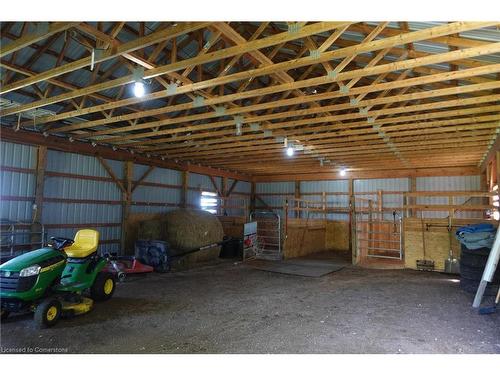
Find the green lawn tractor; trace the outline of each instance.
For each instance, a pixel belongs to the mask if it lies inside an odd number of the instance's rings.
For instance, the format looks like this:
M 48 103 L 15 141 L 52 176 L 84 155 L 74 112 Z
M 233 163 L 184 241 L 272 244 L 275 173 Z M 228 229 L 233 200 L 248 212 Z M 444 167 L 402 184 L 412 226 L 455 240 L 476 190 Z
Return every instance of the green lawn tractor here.
M 52 237 L 49 246 L 25 253 L 10 260 L 0 266 L 0 288 L 1 320 L 7 318 L 10 313 L 34 311 L 34 319 L 39 327 L 51 327 L 62 317 L 77 315 L 88 312 L 92 307 L 94 301 L 102 301 L 110 299 L 115 289 L 115 276 L 105 270 L 107 259 L 98 255 L 97 250 L 99 239 L 99 234 L 96 230 L 84 229 L 77 232 L 74 240 L 60 237 Z M 90 298 L 83 296 L 90 293 Z

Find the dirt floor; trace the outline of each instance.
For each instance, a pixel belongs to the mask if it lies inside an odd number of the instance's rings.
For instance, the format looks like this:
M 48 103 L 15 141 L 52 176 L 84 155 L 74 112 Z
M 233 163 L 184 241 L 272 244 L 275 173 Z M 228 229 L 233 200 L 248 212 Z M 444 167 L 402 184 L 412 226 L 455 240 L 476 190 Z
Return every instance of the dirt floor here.
M 1 325 L 1 346 L 4 353 L 13 350 L 40 352 L 97 353 L 500 353 L 500 313 L 482 317 L 470 308 L 472 296 L 460 290 L 455 279 L 447 275 L 406 270 L 380 270 L 349 267 L 320 278 L 293 276 L 257 270 L 240 263 L 225 262 L 218 265 L 169 274 L 154 274 L 130 280 L 119 285 L 113 300 L 96 305 L 91 313 L 71 319 L 65 319 L 52 329 L 36 330 L 31 315 L 11 317 Z

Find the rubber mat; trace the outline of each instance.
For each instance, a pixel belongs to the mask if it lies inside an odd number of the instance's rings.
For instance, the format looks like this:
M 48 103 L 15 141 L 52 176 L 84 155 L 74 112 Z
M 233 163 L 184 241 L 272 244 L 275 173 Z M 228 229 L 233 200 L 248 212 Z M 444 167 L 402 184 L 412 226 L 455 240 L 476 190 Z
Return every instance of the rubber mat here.
M 310 277 L 320 277 L 342 269 L 347 265 L 347 263 L 335 262 L 329 260 L 311 259 L 306 259 L 296 258 L 298 259 L 293 259 L 281 261 L 253 260 L 246 262 L 247 265 L 255 269 L 271 272 L 292 275 Z

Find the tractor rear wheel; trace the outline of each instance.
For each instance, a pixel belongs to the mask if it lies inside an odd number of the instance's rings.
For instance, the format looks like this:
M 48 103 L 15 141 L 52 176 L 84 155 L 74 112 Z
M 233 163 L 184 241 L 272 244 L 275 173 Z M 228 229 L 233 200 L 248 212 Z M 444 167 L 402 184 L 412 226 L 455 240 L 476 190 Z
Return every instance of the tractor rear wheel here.
M 46 328 L 54 326 L 60 318 L 62 310 L 62 306 L 60 301 L 54 298 L 49 298 L 44 300 L 37 306 L 35 310 L 34 319 L 36 323 L 39 328 Z
M 115 290 L 115 285 L 116 285 L 114 276 L 108 272 L 100 272 L 96 277 L 95 281 L 90 290 L 90 295 L 93 300 L 98 301 L 104 301 L 109 300 L 112 296 Z

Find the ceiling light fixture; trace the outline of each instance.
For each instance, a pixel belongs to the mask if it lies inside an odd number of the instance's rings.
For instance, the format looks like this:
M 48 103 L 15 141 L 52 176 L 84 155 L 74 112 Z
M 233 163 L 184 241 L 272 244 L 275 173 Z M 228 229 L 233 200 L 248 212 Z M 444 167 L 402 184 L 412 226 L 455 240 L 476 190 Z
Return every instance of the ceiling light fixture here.
M 341 176 L 346 176 L 347 170 L 344 168 L 342 168 L 339 173 L 340 173 Z
M 145 92 L 145 87 L 144 82 L 140 81 L 136 81 L 135 83 L 134 81 L 133 91 L 134 95 L 139 98 L 144 96 Z
M 292 157 L 294 154 L 294 148 L 290 146 L 286 148 L 286 152 L 287 156 Z

